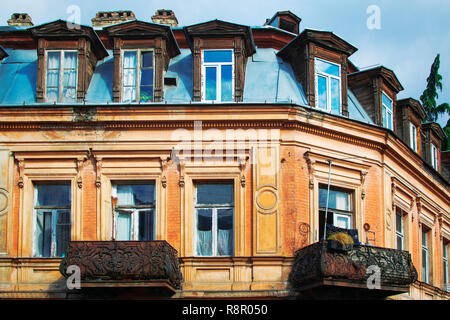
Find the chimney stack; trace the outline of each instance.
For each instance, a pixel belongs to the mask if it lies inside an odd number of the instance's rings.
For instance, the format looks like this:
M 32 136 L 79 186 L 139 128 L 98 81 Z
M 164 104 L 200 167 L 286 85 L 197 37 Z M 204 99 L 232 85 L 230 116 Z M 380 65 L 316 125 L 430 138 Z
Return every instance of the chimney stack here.
M 11 15 L 11 19 L 7 20 L 8 26 L 24 26 L 29 27 L 34 25 L 32 22 L 31 17 L 26 13 L 14 13 Z
M 160 9 L 155 12 L 155 15 L 151 17 L 153 23 L 155 23 L 167 25 L 173 27 L 177 27 L 178 25 L 178 21 L 176 17 L 174 12 L 172 10 Z
M 137 19 L 132 11 L 113 11 L 105 12 L 101 11 L 97 13 L 95 17 L 91 19 L 93 28 L 94 27 L 102 27 L 110 25 L 124 22 Z

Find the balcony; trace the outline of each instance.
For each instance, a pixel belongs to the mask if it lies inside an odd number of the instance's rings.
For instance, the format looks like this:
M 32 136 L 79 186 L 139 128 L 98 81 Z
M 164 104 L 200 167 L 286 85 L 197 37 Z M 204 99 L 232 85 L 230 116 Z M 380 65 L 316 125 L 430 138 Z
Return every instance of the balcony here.
M 120 297 L 124 295 L 129 296 L 135 294 L 149 296 L 168 296 L 173 294 L 181 287 L 182 277 L 176 250 L 165 241 L 72 241 L 69 245 L 66 256 L 60 263 L 60 272 L 65 278 L 69 277 L 72 273 L 66 271 L 69 266 L 74 265 L 80 268 L 81 291 L 86 295 L 95 295 Z
M 331 241 L 324 240 L 305 247 L 296 252 L 293 266 L 289 277 L 289 281 L 295 291 L 302 297 L 317 299 L 325 298 L 330 299 L 355 299 L 382 298 L 392 295 L 408 292 L 410 284 L 417 280 L 417 272 L 411 260 L 410 254 L 406 251 L 362 245 L 354 245 L 344 250 L 333 247 Z M 380 275 L 378 283 L 374 282 L 375 276 L 374 268 L 378 270 Z

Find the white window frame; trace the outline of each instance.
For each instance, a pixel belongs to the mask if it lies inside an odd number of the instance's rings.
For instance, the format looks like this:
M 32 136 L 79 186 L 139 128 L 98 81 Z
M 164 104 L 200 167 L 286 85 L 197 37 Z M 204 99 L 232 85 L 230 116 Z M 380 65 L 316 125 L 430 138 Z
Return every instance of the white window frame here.
M 438 170 L 439 165 L 438 162 L 438 149 L 432 142 L 431 145 L 431 161 L 432 167 L 436 170 Z
M 56 255 L 57 246 L 56 248 L 56 231 L 58 210 L 69 210 L 69 221 L 68 226 L 72 227 L 72 205 L 70 202 L 69 207 L 65 208 L 50 208 L 46 209 L 42 208 L 37 208 L 37 202 L 38 190 L 37 185 L 34 185 L 33 195 L 34 193 L 33 208 L 33 257 L 38 257 L 49 258 L 60 257 Z M 37 253 L 43 250 L 37 247 L 39 244 L 37 240 L 37 221 L 39 213 L 38 212 L 39 210 L 47 212 L 51 212 L 52 237 L 51 241 L 50 250 L 50 257 L 45 257 L 41 254 Z M 72 233 L 71 227 L 69 233 L 71 238 Z
M 411 121 L 410 123 L 410 145 L 411 149 L 413 149 L 416 153 L 418 149 L 417 142 L 417 128 Z
M 113 239 L 117 239 L 118 214 L 120 210 L 121 211 L 131 215 L 131 224 L 130 237 L 129 241 L 139 241 L 139 213 L 142 211 L 153 211 L 153 223 L 152 238 L 155 239 L 156 235 L 156 202 L 155 198 L 153 206 L 146 206 L 142 208 L 131 208 L 133 209 L 121 208 L 117 209 L 116 205 L 114 216 L 114 224 L 115 228 L 112 229 Z M 112 195 L 117 195 L 117 183 L 112 183 L 111 187 L 112 189 Z M 136 183 L 138 181 L 120 181 L 120 185 L 128 185 Z M 148 184 L 154 184 L 154 181 L 148 181 Z M 156 185 L 154 191 L 156 193 Z M 143 181 L 139 181 L 140 184 Z M 127 241 L 126 239 L 121 241 Z
M 444 290 L 448 292 L 450 292 L 449 277 L 449 272 L 448 255 L 448 251 L 449 243 L 444 241 L 443 242 L 443 271 L 444 281 L 446 278 L 446 281 L 444 283 Z
M 397 208 L 395 213 L 397 215 L 395 216 L 400 215 L 401 219 L 400 220 L 401 222 L 400 231 L 397 230 L 397 219 L 395 220 L 396 222 L 395 230 L 396 234 L 396 239 L 395 243 L 397 247 L 397 240 L 399 238 L 400 238 L 402 247 L 397 249 L 401 250 L 405 250 L 405 233 L 404 216 L 403 211 L 401 208 Z M 400 210 L 400 212 L 396 211 L 399 210 Z
M 393 121 L 394 121 L 393 114 L 393 101 L 386 92 L 382 91 L 382 96 L 385 95 L 391 103 L 391 109 L 386 105 L 384 104 L 383 99 L 384 98 L 381 98 L 382 104 L 382 112 L 385 113 L 385 117 L 387 123 L 388 115 L 389 113 L 391 117 L 390 118 L 391 120 L 388 127 L 388 123 L 384 124 L 386 123 L 383 123 L 383 127 L 392 130 L 394 130 Z M 385 111 L 383 110 L 384 108 L 385 110 Z
M 197 184 L 194 184 L 194 224 L 195 228 L 193 240 L 194 240 L 194 255 L 200 257 L 225 257 L 234 255 L 235 249 L 235 242 L 233 242 L 233 246 L 232 251 L 233 251 L 233 255 L 218 255 L 217 251 L 218 247 L 218 241 L 217 236 L 218 232 L 218 209 L 231 209 L 232 211 L 233 223 L 232 221 L 233 238 L 234 240 L 235 222 L 235 203 L 227 204 L 197 204 Z M 212 253 L 210 256 L 200 255 L 197 251 L 197 242 L 198 238 L 197 233 L 197 224 L 198 210 L 201 209 L 212 209 Z M 233 185 L 233 196 L 234 194 L 234 182 Z
M 201 86 L 202 102 L 221 102 L 221 70 L 223 65 L 231 65 L 232 69 L 232 100 L 223 102 L 230 102 L 234 101 L 235 97 L 235 66 L 234 49 L 205 49 L 201 51 Z M 217 72 L 216 73 L 216 100 L 206 100 L 206 67 L 216 67 Z M 231 51 L 232 58 L 232 62 L 204 62 L 204 51 Z
M 429 262 L 429 256 L 428 237 L 429 231 L 423 230 L 422 228 L 422 241 L 421 245 L 422 249 L 422 281 L 428 283 L 429 283 L 429 273 L 430 267 Z M 423 261 L 423 254 L 425 250 L 425 261 Z M 425 245 L 423 241 L 423 240 L 425 236 Z M 424 262 L 425 264 L 425 271 L 424 268 Z
M 64 87 L 63 83 L 64 69 L 64 52 L 73 52 L 77 53 L 76 57 L 77 61 L 76 66 L 76 79 L 75 84 L 76 94 L 77 96 L 78 92 L 78 80 L 79 72 L 78 50 L 45 50 L 45 75 L 44 79 L 45 87 L 44 91 L 45 99 L 48 103 L 47 90 L 47 85 L 48 63 L 48 52 L 59 52 L 60 54 L 59 80 L 58 87 L 58 96 L 57 103 L 63 103 L 63 93 Z M 75 101 L 75 103 L 78 99 L 76 95 Z
M 121 102 L 132 102 L 130 101 L 124 101 L 124 52 L 136 52 L 137 56 L 136 61 L 136 84 L 135 82 L 136 90 L 136 98 L 135 96 L 136 101 L 133 103 L 141 103 L 140 100 L 141 73 L 141 67 L 142 53 L 149 52 L 153 52 L 152 56 L 153 82 L 153 90 L 152 101 L 148 102 L 141 102 L 144 103 L 149 103 L 154 102 L 155 82 L 155 53 L 153 49 L 149 48 L 141 49 L 140 47 L 135 49 L 122 49 L 121 52 L 121 92 Z
M 330 112 L 332 111 L 331 100 L 331 79 L 339 79 L 339 98 L 340 96 L 339 103 L 339 113 L 342 114 L 342 76 L 341 65 L 333 62 L 316 57 L 314 61 L 315 61 L 314 67 L 315 71 L 315 98 L 316 106 L 318 109 Z M 319 107 L 319 103 L 318 80 L 319 76 L 325 77 L 327 82 L 327 108 L 326 110 Z M 334 65 L 338 66 L 339 70 L 339 77 L 326 73 L 318 71 L 316 61 L 320 61 Z

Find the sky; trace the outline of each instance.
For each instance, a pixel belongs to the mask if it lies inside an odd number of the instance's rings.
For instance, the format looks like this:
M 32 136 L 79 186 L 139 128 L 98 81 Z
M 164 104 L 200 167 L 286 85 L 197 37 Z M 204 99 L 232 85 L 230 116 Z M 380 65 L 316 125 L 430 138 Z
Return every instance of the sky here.
M 351 56 L 350 60 L 360 68 L 378 65 L 382 65 L 394 71 L 404 88 L 398 95 L 398 99 L 411 97 L 418 100 L 426 86 L 426 80 L 435 57 L 439 52 L 441 63 L 439 72 L 443 77 L 443 91 L 439 93 L 438 103 L 450 102 L 450 29 L 448 25 L 450 16 L 450 1 L 446 0 L 321 0 L 221 0 L 154 0 L 138 1 L 110 0 L 106 1 L 90 0 L 16 0 L 2 2 L 0 13 L 0 25 L 5 25 L 13 12 L 25 12 L 29 14 L 36 25 L 59 19 L 70 20 L 74 14 L 73 7 L 78 8 L 82 24 L 91 25 L 91 20 L 98 11 L 132 10 L 138 20 L 149 21 L 157 9 L 169 9 L 175 11 L 180 27 L 216 19 L 252 26 L 261 26 L 278 11 L 288 10 L 301 18 L 300 31 L 306 28 L 331 31 L 356 47 L 358 51 Z M 444 127 L 448 119 L 448 114 L 437 120 Z M 373 5 L 380 14 L 374 17 Z

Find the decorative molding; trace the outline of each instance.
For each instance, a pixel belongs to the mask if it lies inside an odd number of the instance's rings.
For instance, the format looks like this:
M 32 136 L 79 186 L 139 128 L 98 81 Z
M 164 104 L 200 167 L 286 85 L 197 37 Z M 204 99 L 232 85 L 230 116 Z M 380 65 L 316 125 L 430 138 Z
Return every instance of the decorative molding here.
M 362 170 L 360 174 L 361 176 L 361 199 L 364 200 L 365 196 L 365 183 L 368 172 L 368 170 Z
M 179 158 L 179 171 L 180 175 L 179 182 L 179 186 L 183 188 L 185 185 L 185 162 L 183 158 Z
M 81 172 L 83 167 L 84 161 L 83 159 L 77 159 L 76 163 L 77 165 L 77 182 L 78 188 L 82 189 L 82 177 Z
M 102 162 L 102 158 L 96 158 L 96 179 L 95 184 L 97 188 L 100 188 L 101 186 L 101 176 Z
M 247 166 L 247 161 L 249 157 L 239 157 L 238 160 L 241 173 L 240 176 L 240 182 L 242 187 L 244 188 L 246 185 L 246 179 L 245 175 Z
M 162 157 L 160 158 L 162 174 L 161 180 L 161 184 L 163 188 L 166 188 L 167 186 L 167 178 L 166 176 L 167 166 L 170 159 L 170 157 Z
M 305 152 L 304 157 L 306 161 L 309 174 L 309 188 L 312 189 L 314 188 L 314 166 L 316 161 L 311 159 L 309 156 L 309 153 L 306 153 Z
M 19 188 L 23 188 L 24 184 L 24 159 L 19 159 L 18 162 L 19 177 L 18 182 L 18 186 Z

